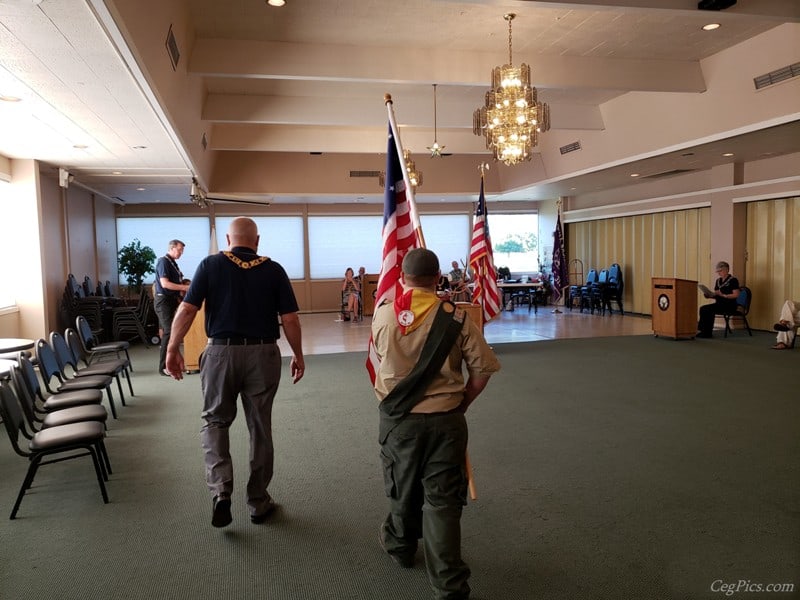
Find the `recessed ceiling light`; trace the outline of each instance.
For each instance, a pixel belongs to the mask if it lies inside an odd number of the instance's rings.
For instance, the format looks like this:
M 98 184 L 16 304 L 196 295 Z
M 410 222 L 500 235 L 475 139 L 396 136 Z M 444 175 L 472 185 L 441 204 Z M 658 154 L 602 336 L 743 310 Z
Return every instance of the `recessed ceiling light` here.
M 147 189 L 143 187 L 139 187 L 135 189 L 138 191 L 144 191 Z
M 634 173 L 630 174 L 630 177 L 638 177 L 641 175 L 638 173 Z
M 0 101 L 9 102 L 20 102 L 22 98 L 18 97 L 9 95 L 0 95 Z
M 573 191 L 577 189 L 576 187 L 571 187 L 570 190 Z
M 120 175 L 123 173 L 120 171 L 113 171 L 112 174 L 115 175 Z
M 285 5 L 285 0 L 267 0 L 267 4 L 271 6 L 280 7 L 281 7 Z
M 717 23 L 711 23 L 704 25 L 701 30 L 707 31 L 711 31 L 719 28 L 721 24 Z
M 734 153 L 730 152 L 729 152 L 721 154 L 724 157 L 730 157 L 734 156 Z

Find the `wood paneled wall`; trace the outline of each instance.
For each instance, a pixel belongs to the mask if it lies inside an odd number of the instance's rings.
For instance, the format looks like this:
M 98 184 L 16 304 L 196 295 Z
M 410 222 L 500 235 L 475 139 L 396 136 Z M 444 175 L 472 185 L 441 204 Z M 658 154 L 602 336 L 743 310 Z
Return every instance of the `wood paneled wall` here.
M 753 328 L 770 330 L 779 317 L 780 308 L 786 299 L 800 300 L 800 197 L 747 203 L 747 246 L 746 280 L 753 293 L 749 322 Z
M 713 284 L 713 270 L 710 266 L 710 208 L 704 207 L 675 211 L 604 219 L 567 224 L 567 248 L 568 260 L 579 259 L 584 263 L 584 277 L 590 268 L 601 270 L 616 262 L 622 267 L 624 279 L 624 307 L 626 312 L 651 314 L 651 277 L 675 277 Z M 701 305 L 704 301 L 698 292 L 698 301 Z

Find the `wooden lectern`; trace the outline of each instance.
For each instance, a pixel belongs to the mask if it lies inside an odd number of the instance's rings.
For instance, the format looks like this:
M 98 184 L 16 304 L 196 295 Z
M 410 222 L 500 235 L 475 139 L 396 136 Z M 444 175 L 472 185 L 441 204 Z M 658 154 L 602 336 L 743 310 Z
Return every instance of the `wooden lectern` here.
M 652 280 L 652 325 L 655 336 L 671 337 L 675 339 L 682 338 L 695 338 L 697 331 L 698 312 L 697 301 L 697 281 L 672 278 L 654 278 Z
M 474 304 L 466 302 L 455 302 L 456 307 L 465 311 L 470 319 L 477 324 L 481 331 L 483 330 L 483 307 L 479 304 Z
M 363 288 L 361 292 L 363 305 L 363 315 L 370 316 L 374 314 L 375 306 L 375 292 L 376 294 L 379 275 L 377 274 L 365 274 L 364 279 Z
M 201 306 L 197 313 L 193 322 L 189 330 L 184 337 L 183 348 L 185 368 L 188 373 L 197 373 L 200 369 L 199 362 L 200 355 L 207 344 L 207 339 L 205 327 L 205 323 L 204 306 Z

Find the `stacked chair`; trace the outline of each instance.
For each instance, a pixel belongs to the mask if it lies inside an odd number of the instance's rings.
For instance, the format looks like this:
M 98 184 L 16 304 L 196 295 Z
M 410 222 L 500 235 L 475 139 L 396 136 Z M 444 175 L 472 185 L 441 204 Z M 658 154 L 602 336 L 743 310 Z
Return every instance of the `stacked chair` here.
M 612 302 L 617 304 L 620 314 L 624 314 L 623 303 L 624 284 L 622 267 L 617 263 L 613 263 L 609 268 L 598 271 L 593 268 L 588 271 L 585 283 L 581 285 L 570 285 L 568 301 L 570 310 L 577 305 L 582 313 L 585 308 L 594 315 L 595 311 L 604 315 L 608 309 L 609 314 L 613 314 Z
M 136 307 L 119 307 L 113 309 L 113 322 L 112 327 L 113 339 L 117 341 L 140 338 L 146 346 L 150 347 L 150 337 L 146 329 L 151 321 L 154 314 L 153 301 L 149 292 L 143 287 Z

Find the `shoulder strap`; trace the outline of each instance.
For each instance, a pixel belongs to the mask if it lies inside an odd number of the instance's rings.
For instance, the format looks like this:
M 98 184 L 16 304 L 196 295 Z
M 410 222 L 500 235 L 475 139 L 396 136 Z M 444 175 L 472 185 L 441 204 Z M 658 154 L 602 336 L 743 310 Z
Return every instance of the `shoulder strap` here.
M 387 416 L 398 421 L 404 417 L 421 401 L 435 374 L 439 372 L 462 328 L 465 314 L 449 302 L 442 302 L 437 311 L 430 331 L 422 350 L 418 362 L 407 376 L 394 387 L 379 405 L 380 410 Z

